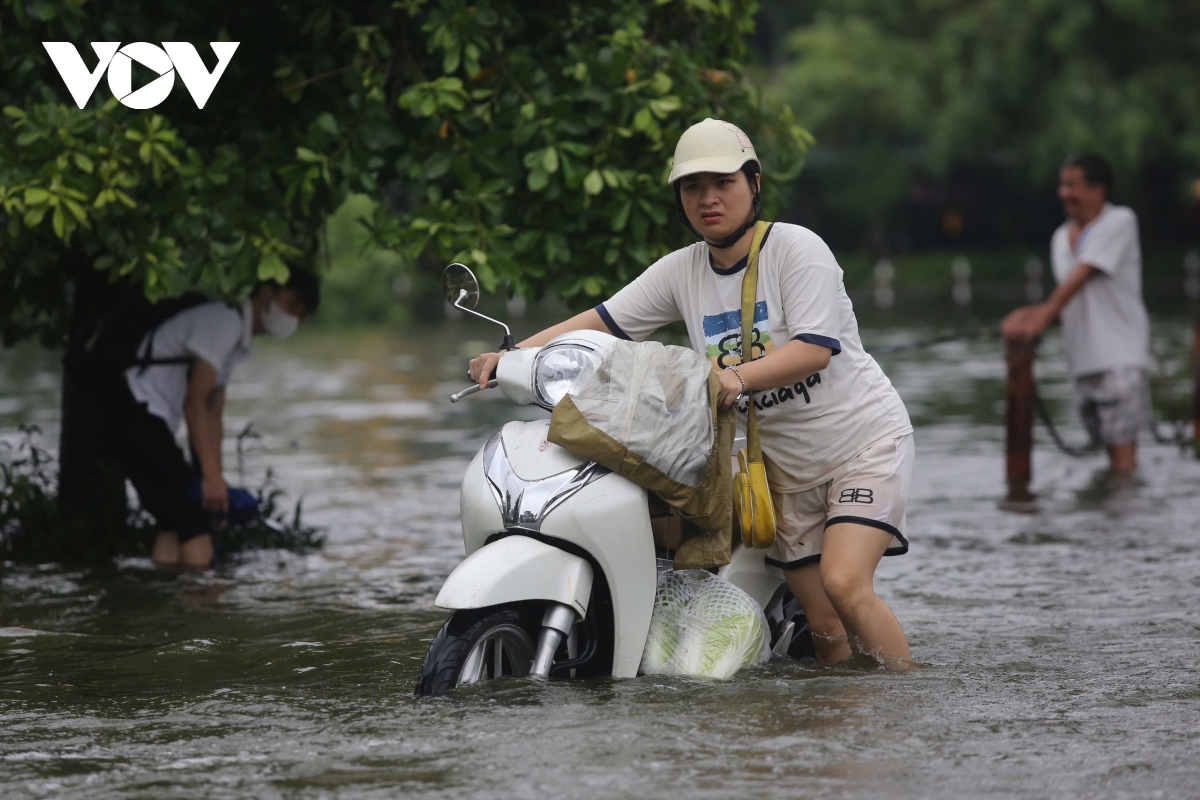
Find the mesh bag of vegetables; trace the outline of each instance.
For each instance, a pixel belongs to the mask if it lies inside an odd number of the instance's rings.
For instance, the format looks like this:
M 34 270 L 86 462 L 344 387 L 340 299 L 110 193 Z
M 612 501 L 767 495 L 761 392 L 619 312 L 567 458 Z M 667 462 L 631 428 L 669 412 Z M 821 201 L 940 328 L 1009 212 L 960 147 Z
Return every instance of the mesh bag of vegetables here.
M 736 586 L 704 570 L 666 570 L 660 573 L 647 644 L 641 662 L 641 674 L 659 674 L 728 679 L 743 667 L 766 661 L 770 655 L 769 632 L 764 612 L 748 594 Z

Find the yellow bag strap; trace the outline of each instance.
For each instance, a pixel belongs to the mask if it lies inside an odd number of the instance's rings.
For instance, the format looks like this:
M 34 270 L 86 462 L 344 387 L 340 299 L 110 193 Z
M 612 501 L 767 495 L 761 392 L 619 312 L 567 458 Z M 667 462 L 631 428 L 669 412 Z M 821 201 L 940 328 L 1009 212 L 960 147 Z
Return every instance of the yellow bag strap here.
M 749 363 L 753 355 L 753 329 L 757 292 L 757 278 L 760 247 L 770 224 L 760 220 L 756 226 L 742 282 L 741 315 L 741 364 Z M 748 392 L 749 403 L 747 427 L 748 455 L 751 461 L 762 462 L 762 456 L 756 419 L 753 392 Z

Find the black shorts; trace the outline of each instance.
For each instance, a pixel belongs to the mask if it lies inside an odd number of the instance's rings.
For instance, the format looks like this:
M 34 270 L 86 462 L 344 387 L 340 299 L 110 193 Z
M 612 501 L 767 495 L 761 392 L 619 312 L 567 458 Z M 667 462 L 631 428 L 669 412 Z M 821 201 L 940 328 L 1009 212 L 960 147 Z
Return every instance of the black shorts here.
M 176 442 L 174 435 L 163 419 L 149 412 L 145 404 L 135 400 L 123 377 L 117 382 L 112 382 L 100 393 L 97 417 L 102 428 L 101 439 L 104 460 L 115 463 L 135 488 L 142 507 L 152 515 L 161 531 L 175 531 L 183 542 L 212 531 L 212 518 L 189 496 L 199 477 Z

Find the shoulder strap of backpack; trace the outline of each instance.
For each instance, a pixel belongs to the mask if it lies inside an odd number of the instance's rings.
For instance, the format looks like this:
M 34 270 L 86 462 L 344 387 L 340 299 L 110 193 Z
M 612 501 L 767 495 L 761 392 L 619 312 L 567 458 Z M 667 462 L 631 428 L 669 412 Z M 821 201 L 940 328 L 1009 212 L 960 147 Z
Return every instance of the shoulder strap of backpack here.
M 211 298 L 196 292 L 188 292 L 173 301 L 163 301 L 170 304 L 169 312 L 156 319 L 145 335 L 146 343 L 143 356 L 135 352 L 135 359 L 132 365 L 139 368 L 138 375 L 143 375 L 150 366 L 192 364 L 195 360 L 195 356 L 184 356 L 168 358 L 153 358 L 154 338 L 159 328 L 169 320 L 181 313 L 204 303 L 212 302 Z

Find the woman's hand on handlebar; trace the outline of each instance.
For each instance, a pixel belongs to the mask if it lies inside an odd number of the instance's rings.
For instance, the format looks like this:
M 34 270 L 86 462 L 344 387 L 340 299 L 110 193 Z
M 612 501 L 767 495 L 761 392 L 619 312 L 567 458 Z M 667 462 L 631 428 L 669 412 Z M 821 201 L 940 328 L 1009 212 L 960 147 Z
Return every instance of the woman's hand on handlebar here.
M 496 352 L 488 352 L 470 360 L 469 365 L 469 374 L 472 380 L 479 384 L 482 389 L 486 389 L 488 381 L 494 376 L 501 354 Z

